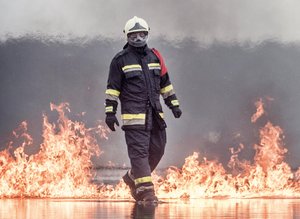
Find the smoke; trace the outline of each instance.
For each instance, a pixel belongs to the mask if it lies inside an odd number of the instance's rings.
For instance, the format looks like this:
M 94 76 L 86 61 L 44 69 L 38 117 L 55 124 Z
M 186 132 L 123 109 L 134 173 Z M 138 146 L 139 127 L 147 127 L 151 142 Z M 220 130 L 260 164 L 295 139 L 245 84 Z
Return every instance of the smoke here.
M 124 1 L 114 0 L 107 1 L 101 0 L 67 0 L 63 1 L 55 0 L 50 1 L 42 0 L 31 0 L 30 3 L 22 0 L 8 1 L 1 0 L 0 5 L 0 38 L 4 41 L 10 37 L 20 37 L 28 35 L 52 36 L 61 39 L 84 37 L 92 38 L 101 36 L 107 38 L 121 39 L 123 27 L 126 21 L 134 15 L 140 16 L 147 20 L 151 28 L 151 37 L 157 37 L 162 36 L 169 40 L 181 40 L 187 37 L 192 38 L 202 43 L 210 43 L 216 41 L 228 42 L 237 41 L 261 41 L 272 38 L 284 42 L 299 41 L 300 37 L 300 16 L 298 12 L 300 2 L 296 0 L 283 1 L 279 0 L 266 1 L 256 0 L 248 0 L 244 1 L 234 0 L 225 1 L 221 0 L 206 1 L 202 0 L 179 1 L 181 0 L 151 1 L 128 0 Z

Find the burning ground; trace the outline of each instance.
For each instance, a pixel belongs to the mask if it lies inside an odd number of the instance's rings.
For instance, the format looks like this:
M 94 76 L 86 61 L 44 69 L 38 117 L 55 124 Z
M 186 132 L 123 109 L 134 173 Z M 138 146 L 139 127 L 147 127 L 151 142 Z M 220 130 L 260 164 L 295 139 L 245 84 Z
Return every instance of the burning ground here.
M 40 152 L 28 156 L 24 151 L 25 147 L 30 147 L 33 138 L 27 133 L 27 122 L 22 122 L 19 128 L 12 133 L 19 145 L 11 154 L 13 141 L 9 143 L 10 147 L 0 153 L 0 198 L 26 197 L 85 198 L 130 198 L 129 191 L 121 180 L 118 185 L 96 185 L 91 183 L 92 171 L 91 156 L 101 156 L 101 147 L 97 146 L 96 136 L 107 138 L 108 130 L 99 124 L 96 128 L 88 128 L 83 122 L 73 121 L 68 118 L 67 114 L 70 110 L 68 103 L 58 105 L 50 104 L 51 110 L 58 113 L 58 120 L 52 123 L 48 121 L 47 115 L 43 115 L 43 141 L 40 146 Z M 187 157 L 182 167 L 169 167 L 165 176 L 153 175 L 156 191 L 159 198 L 169 198 L 182 199 L 212 197 L 242 197 L 246 198 L 253 197 L 300 197 L 300 171 L 292 173 L 290 166 L 283 160 L 288 150 L 284 147 L 282 129 L 268 121 L 259 129 L 260 141 L 253 146 L 256 152 L 253 161 L 240 161 L 238 157 L 239 152 L 245 147 L 241 144 L 238 149 L 230 148 L 232 155 L 228 165 L 231 171 L 226 171 L 222 164 L 215 160 L 199 159 L 199 153 L 194 152 L 191 156 Z M 261 99 L 256 102 L 257 109 L 251 118 L 251 122 L 256 122 L 264 113 L 264 103 Z

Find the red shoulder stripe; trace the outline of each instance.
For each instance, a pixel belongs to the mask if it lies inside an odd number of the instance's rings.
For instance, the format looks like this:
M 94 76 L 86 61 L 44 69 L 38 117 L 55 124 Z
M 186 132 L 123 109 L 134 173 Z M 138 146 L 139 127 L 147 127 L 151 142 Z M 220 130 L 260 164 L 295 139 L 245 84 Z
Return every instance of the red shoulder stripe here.
M 160 62 L 161 68 L 161 76 L 165 75 L 168 71 L 163 58 L 161 54 L 160 55 L 159 51 L 154 48 L 152 48 L 152 50 L 154 53 L 158 58 Z

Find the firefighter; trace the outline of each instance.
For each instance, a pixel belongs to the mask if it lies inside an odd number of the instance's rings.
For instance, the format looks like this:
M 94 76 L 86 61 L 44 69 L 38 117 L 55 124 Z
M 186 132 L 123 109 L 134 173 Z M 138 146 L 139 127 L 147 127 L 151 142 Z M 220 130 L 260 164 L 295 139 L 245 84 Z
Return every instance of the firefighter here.
M 179 102 L 175 94 L 173 86 L 170 81 L 168 72 L 161 54 L 155 48 L 151 49 L 147 46 L 147 42 L 149 35 L 149 27 L 147 23 L 144 19 L 135 16 L 129 19 L 125 25 L 124 31 L 127 41 L 121 52 L 117 53 L 111 61 L 107 85 L 105 105 L 106 121 L 107 126 L 113 131 L 115 131 L 115 125 L 120 126 L 116 114 L 119 98 L 121 105 L 121 109 L 122 129 L 124 130 L 128 153 L 130 160 L 131 168 L 123 177 L 124 182 L 130 187 L 131 194 L 136 201 L 150 201 L 157 202 L 151 176 L 151 172 L 156 168 L 164 153 L 166 142 L 166 125 L 164 118 L 161 104 L 159 99 L 161 95 L 165 103 L 172 111 L 175 118 L 179 118 L 182 113 L 179 107 Z

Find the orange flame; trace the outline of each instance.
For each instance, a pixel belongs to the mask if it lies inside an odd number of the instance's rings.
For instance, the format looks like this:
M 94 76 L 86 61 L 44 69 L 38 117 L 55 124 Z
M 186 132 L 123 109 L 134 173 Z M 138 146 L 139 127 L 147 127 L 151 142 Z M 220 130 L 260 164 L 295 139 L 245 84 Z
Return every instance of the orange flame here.
M 24 148 L 32 142 L 31 138 L 26 132 L 27 125 L 24 121 L 21 125 L 25 129 L 22 135 L 13 134 L 17 137 L 24 137 L 24 142 L 14 152 L 15 158 L 11 156 L 8 149 L 0 152 L 0 161 L 1 165 L 0 172 L 0 197 L 88 197 L 97 193 L 97 187 L 90 183 L 91 172 L 90 171 L 92 165 L 91 160 L 91 156 L 100 154 L 99 148 L 93 136 L 93 132 L 99 132 L 105 135 L 105 129 L 87 129 L 82 122 L 73 122 L 66 117 L 64 111 L 69 109 L 69 105 L 65 103 L 57 106 L 53 104 L 50 105 L 51 110 L 56 110 L 59 114 L 58 124 L 53 124 L 49 123 L 47 116 L 43 115 L 43 142 L 40 146 L 40 150 L 37 154 L 29 156 L 24 152 Z
M 256 109 L 256 113 L 252 115 L 251 120 L 252 123 L 256 122 L 258 118 L 260 118 L 264 113 L 264 109 L 263 107 L 264 105 L 261 97 L 257 102 L 255 102 Z
M 254 146 L 256 153 L 253 164 L 247 161 L 240 162 L 237 155 L 244 147 L 242 144 L 236 152 L 231 147 L 232 156 L 229 162 L 228 166 L 234 169 L 240 169 L 239 173 L 235 175 L 226 172 L 224 168 L 220 163 L 213 161 L 208 161 L 204 158 L 202 162 L 198 161 L 199 154 L 195 153 L 191 156 L 185 159 L 185 163 L 181 169 L 174 167 L 169 168 L 166 178 L 157 177 L 157 181 L 158 193 L 160 197 L 173 198 L 184 198 L 223 197 L 255 197 L 270 196 L 293 197 L 300 197 L 300 186 L 299 181 L 300 167 L 294 176 L 288 164 L 284 162 L 284 155 L 288 150 L 283 147 L 282 138 L 282 130 L 277 126 L 272 125 L 269 121 L 260 131 L 260 143 Z M 262 100 L 261 99 L 256 103 L 257 111 L 252 117 L 250 121 L 255 122 L 264 112 Z
M 122 180 L 116 185 L 96 185 L 91 182 L 92 175 L 91 170 L 91 157 L 101 153 L 94 136 L 96 134 L 106 138 L 108 130 L 100 125 L 96 128 L 87 128 L 82 122 L 73 122 L 66 117 L 65 110 L 69 111 L 69 105 L 65 103 L 57 106 L 50 104 L 51 110 L 57 110 L 59 117 L 57 123 L 52 124 L 44 114 L 43 121 L 43 141 L 37 154 L 29 156 L 24 151 L 25 146 L 32 144 L 32 138 L 26 133 L 27 125 L 25 121 L 14 133 L 15 137 L 23 140 L 18 148 L 14 150 L 14 157 L 9 154 L 10 147 L 0 153 L 0 198 L 23 197 L 61 197 L 84 198 L 130 198 L 129 190 Z M 232 155 L 228 165 L 232 170 L 229 174 L 219 161 L 210 161 L 205 158 L 199 160 L 199 153 L 194 152 L 191 156 L 187 157 L 184 164 L 181 168 L 169 166 L 165 178 L 154 173 L 153 177 L 157 195 L 161 198 L 178 198 L 183 199 L 213 197 L 260 197 L 265 196 L 300 197 L 300 168 L 294 174 L 288 164 L 284 162 L 284 156 L 287 152 L 282 140 L 283 130 L 269 122 L 260 130 L 260 143 L 253 145 L 256 152 L 253 163 L 249 161 L 239 161 L 238 154 L 245 146 L 241 144 L 237 150 L 230 148 Z M 252 116 L 251 121 L 255 122 L 264 112 L 262 99 L 256 103 L 257 112 Z
M 204 158 L 202 162 L 198 161 L 199 154 L 195 153 L 191 156 L 185 159 L 185 163 L 181 169 L 174 167 L 168 169 L 168 173 L 165 179 L 158 177 L 157 179 L 158 193 L 160 197 L 171 198 L 192 198 L 215 197 L 253 197 L 272 196 L 291 197 L 300 196 L 300 188 L 299 179 L 296 179 L 287 163 L 283 162 L 283 154 L 288 151 L 282 147 L 280 135 L 282 131 L 278 126 L 274 126 L 269 122 L 262 129 L 260 133 L 261 139 L 259 146 L 255 145 L 256 154 L 252 165 L 247 161 L 242 162 L 238 160 L 237 153 L 233 153 L 229 167 L 238 167 L 242 170 L 236 175 L 226 173 L 225 169 L 220 163 L 213 161 L 208 161 Z M 298 169 L 298 174 L 300 173 Z

